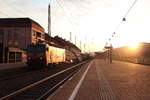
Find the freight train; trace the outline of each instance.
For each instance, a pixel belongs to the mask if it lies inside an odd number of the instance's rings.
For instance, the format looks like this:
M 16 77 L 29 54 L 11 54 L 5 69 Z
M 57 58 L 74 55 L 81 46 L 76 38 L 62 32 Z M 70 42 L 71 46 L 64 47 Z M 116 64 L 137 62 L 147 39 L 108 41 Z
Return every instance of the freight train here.
M 55 46 L 51 46 L 47 44 L 43 43 L 38 43 L 36 44 L 32 44 L 27 47 L 27 65 L 30 67 L 40 67 L 53 65 L 67 63 L 73 63 L 79 61 L 79 56 L 73 52 L 70 51 L 63 48 L 60 48 Z

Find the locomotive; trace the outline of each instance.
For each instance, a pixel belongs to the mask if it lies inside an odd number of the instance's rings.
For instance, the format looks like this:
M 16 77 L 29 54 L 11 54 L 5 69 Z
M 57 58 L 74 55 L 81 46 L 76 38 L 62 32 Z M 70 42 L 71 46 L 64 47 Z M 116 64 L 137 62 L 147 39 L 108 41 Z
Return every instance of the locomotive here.
M 67 63 L 73 63 L 78 60 L 78 58 L 75 53 L 72 52 L 63 48 L 61 48 L 54 46 L 49 45 L 45 43 L 35 43 L 37 44 L 32 44 L 27 47 L 27 65 L 30 67 L 40 67 L 52 65 L 56 64 Z

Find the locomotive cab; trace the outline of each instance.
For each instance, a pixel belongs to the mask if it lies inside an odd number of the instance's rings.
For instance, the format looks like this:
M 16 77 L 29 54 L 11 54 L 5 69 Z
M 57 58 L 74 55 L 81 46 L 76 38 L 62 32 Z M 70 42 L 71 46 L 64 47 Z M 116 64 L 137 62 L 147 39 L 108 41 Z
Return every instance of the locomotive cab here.
M 27 65 L 30 67 L 39 67 L 47 65 L 46 64 L 46 52 L 47 48 L 46 50 L 46 45 L 40 44 L 32 44 L 28 46 L 27 49 Z
M 28 46 L 27 51 L 27 63 L 29 67 L 44 67 L 49 65 L 53 65 L 61 63 L 64 63 L 65 61 L 65 49 L 60 48 L 52 46 L 50 46 L 47 44 L 41 43 L 37 43 L 39 44 L 32 44 Z

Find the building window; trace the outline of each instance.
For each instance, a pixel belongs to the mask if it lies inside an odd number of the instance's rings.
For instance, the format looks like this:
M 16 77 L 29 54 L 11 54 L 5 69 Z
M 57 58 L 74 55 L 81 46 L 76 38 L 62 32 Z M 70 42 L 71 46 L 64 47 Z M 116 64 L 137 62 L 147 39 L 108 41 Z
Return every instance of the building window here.
M 4 39 L 4 32 L 1 28 L 0 30 L 0 43 L 2 43 Z
M 21 62 L 22 60 L 22 53 L 21 52 L 17 52 L 16 55 L 16 62 Z
M 40 38 L 44 39 L 45 37 L 45 35 L 44 34 L 40 34 L 43 36 Z
M 9 52 L 9 61 L 10 63 L 14 63 L 15 61 L 15 52 Z
M 41 33 L 39 32 L 37 32 L 37 37 L 41 38 Z
M 32 36 L 35 36 L 36 38 L 36 31 L 34 30 L 32 30 Z
M 8 29 L 8 40 L 13 40 L 13 34 L 11 29 Z

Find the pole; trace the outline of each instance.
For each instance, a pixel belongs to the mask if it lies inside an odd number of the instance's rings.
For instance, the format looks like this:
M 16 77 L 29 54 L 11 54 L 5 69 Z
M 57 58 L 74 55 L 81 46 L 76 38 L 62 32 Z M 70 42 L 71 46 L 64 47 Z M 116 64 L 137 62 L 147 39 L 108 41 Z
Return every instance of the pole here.
M 111 65 L 112 61 L 112 45 L 108 46 L 105 46 L 105 49 L 107 49 L 108 55 L 108 63 L 110 63 Z
M 50 36 L 51 38 L 51 7 L 49 3 L 48 8 L 48 33 Z
M 82 53 L 82 45 L 80 40 L 80 49 Z
M 5 38 L 4 33 L 3 31 L 3 42 L 2 40 L 3 44 L 3 63 L 5 63 L 5 42 L 4 44 L 5 40 L 4 42 Z
M 86 53 L 86 47 L 87 49 L 86 44 L 86 36 L 85 38 L 84 49 Z
M 83 51 L 85 52 L 85 44 L 84 42 L 84 47 Z
M 110 65 L 112 62 L 112 44 L 110 47 Z
M 76 44 L 76 35 L 75 37 L 75 46 Z
M 72 33 L 70 31 L 70 43 L 72 40 Z

